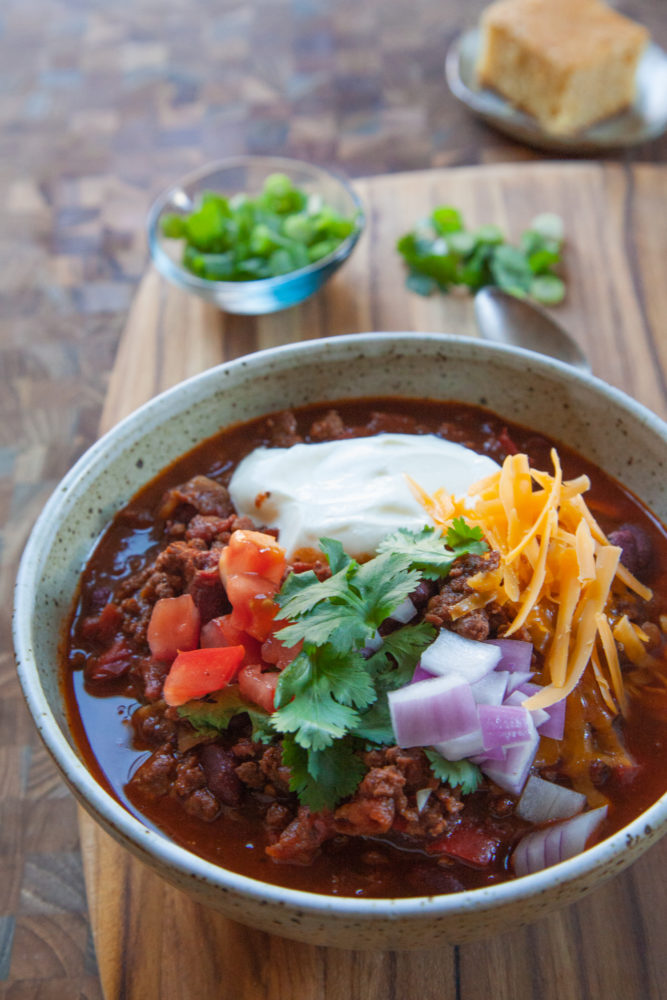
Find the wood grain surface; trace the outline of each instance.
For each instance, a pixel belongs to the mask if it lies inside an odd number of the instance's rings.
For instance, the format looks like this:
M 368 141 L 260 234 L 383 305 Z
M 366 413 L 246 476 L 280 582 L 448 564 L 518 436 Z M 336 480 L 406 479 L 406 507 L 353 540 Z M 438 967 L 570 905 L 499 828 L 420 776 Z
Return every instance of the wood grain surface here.
M 595 372 L 665 416 L 667 412 L 667 350 L 663 319 L 667 312 L 667 284 L 661 276 L 667 256 L 667 226 L 655 223 L 664 216 L 667 197 L 667 168 L 645 165 L 539 164 L 414 172 L 357 181 L 368 214 L 368 229 L 351 260 L 322 292 L 299 308 L 257 319 L 229 317 L 165 284 L 151 269 L 141 283 L 120 342 L 102 417 L 102 431 L 159 391 L 211 365 L 262 348 L 297 340 L 369 330 L 439 331 L 475 335 L 471 300 L 464 295 L 423 299 L 406 292 L 394 246 L 396 237 L 437 203 L 450 202 L 461 208 L 471 226 L 494 220 L 516 237 L 538 211 L 560 212 L 565 221 L 568 298 L 556 313 L 589 354 Z M 222 1000 L 472 1000 L 573 1000 L 602 997 L 651 1000 L 667 997 L 667 898 L 663 875 L 667 858 L 666 838 L 635 865 L 579 903 L 519 931 L 476 943 L 419 952 L 346 952 L 294 943 L 245 928 L 186 898 L 132 858 L 81 811 L 80 830 L 89 907 L 105 1000 L 183 999 Z

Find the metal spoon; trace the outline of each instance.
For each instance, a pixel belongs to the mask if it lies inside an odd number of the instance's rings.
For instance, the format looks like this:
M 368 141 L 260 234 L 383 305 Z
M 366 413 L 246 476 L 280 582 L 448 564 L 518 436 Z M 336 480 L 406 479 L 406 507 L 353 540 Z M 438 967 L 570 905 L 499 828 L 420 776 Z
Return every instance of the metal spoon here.
M 490 341 L 520 347 L 553 357 L 571 365 L 586 373 L 591 373 L 591 366 L 580 347 L 563 328 L 544 311 L 531 303 L 494 287 L 485 287 L 475 294 L 475 314 L 481 336 Z

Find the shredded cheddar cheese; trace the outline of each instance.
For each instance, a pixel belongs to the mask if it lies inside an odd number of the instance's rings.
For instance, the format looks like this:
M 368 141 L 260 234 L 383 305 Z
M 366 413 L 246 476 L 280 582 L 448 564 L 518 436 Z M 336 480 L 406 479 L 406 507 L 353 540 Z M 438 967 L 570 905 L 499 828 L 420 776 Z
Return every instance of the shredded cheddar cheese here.
M 492 602 L 508 606 L 513 615 L 504 636 L 527 630 L 536 647 L 545 651 L 545 685 L 523 703 L 529 709 L 548 708 L 575 690 L 589 664 L 605 705 L 615 712 L 626 710 L 626 695 L 618 654 L 619 646 L 631 662 L 639 667 L 647 666 L 646 637 L 626 618 L 609 621 L 613 595 L 632 591 L 647 601 L 653 594 L 620 563 L 621 548 L 611 545 L 582 497 L 591 484 L 587 476 L 564 482 L 558 454 L 552 449 L 553 474 L 531 469 L 526 454 L 509 455 L 496 473 L 473 485 L 464 497 L 451 496 L 441 489 L 431 497 L 417 484 L 410 480 L 411 488 L 437 526 L 446 531 L 456 517 L 463 517 L 469 525 L 480 528 L 490 547 L 501 556 L 499 569 L 480 572 L 468 580 L 470 592 L 450 610 L 454 619 Z M 552 623 L 545 637 L 545 621 Z

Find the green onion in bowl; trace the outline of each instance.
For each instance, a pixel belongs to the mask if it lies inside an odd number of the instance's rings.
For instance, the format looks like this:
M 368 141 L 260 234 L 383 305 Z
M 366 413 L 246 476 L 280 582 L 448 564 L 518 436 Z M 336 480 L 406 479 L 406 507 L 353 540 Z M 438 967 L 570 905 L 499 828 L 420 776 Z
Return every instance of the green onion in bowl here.
M 184 240 L 182 263 L 185 268 L 198 277 L 215 281 L 244 281 L 275 277 L 307 266 L 329 255 L 355 230 L 356 220 L 339 213 L 317 194 L 310 194 L 292 183 L 285 173 L 272 173 L 267 178 L 257 196 L 241 193 L 228 198 L 211 190 L 203 192 L 191 213 L 186 215 L 168 214 L 161 219 L 162 234 L 167 238 Z

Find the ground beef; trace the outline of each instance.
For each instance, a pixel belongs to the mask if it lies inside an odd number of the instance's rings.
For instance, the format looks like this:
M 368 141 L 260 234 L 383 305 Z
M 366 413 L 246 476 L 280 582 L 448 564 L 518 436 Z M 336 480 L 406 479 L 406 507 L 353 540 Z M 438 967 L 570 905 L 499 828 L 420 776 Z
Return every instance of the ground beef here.
M 449 574 L 444 580 L 437 594 L 429 599 L 424 620 L 439 628 L 452 622 L 451 608 L 472 592 L 467 582 L 468 578 L 482 571 L 493 571 L 499 566 L 500 556 L 496 550 L 485 556 L 470 554 L 462 556 L 453 563 Z M 487 608 L 468 614 L 456 619 L 452 627 L 460 634 L 477 639 L 486 639 L 491 632 Z
M 282 763 L 282 748 L 278 746 L 269 746 L 263 754 L 260 763 L 260 767 L 262 772 L 265 776 L 267 783 L 271 785 L 277 791 L 281 791 L 285 793 L 289 791 L 290 769 Z
M 234 509 L 226 487 L 207 476 L 197 475 L 183 484 L 167 491 L 162 499 L 158 512 L 159 518 L 165 521 L 175 517 L 184 519 L 181 512 L 182 508 L 190 509 L 188 520 L 197 513 L 225 518 L 234 513 Z
M 167 749 L 161 749 L 152 754 L 139 768 L 131 778 L 131 785 L 149 799 L 157 799 L 169 794 L 176 772 L 176 760 L 172 752 Z
M 266 424 L 271 446 L 287 448 L 295 444 L 304 442 L 302 436 L 299 434 L 295 415 L 290 411 L 284 411 L 267 419 Z
M 155 746 L 160 746 L 168 742 L 172 742 L 176 735 L 177 723 L 165 715 L 165 702 L 160 702 L 152 705 L 144 705 L 135 710 L 132 716 L 132 723 L 136 736 L 140 743 Z
M 331 410 L 326 413 L 324 417 L 312 423 L 309 433 L 311 440 L 316 441 L 323 441 L 338 440 L 350 434 L 346 431 L 346 427 L 344 422 L 338 411 Z
M 334 814 L 334 824 L 337 832 L 352 835 L 377 835 L 387 833 L 393 825 L 396 813 L 404 809 L 407 804 L 404 788 L 406 782 L 405 775 L 394 765 L 371 768 L 362 781 L 351 800 L 338 807 Z
M 333 820 L 329 814 L 319 813 L 312 813 L 305 807 L 300 807 L 296 817 L 285 827 L 277 841 L 266 848 L 267 853 L 274 861 L 292 864 L 310 865 L 318 853 L 322 845 L 333 833 Z

